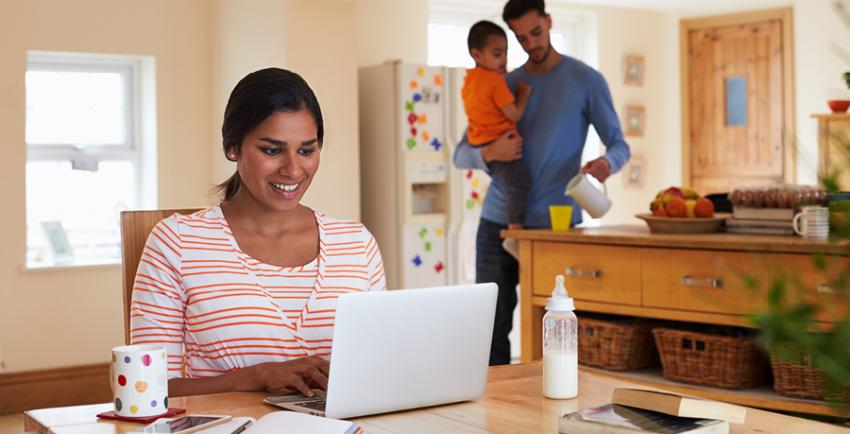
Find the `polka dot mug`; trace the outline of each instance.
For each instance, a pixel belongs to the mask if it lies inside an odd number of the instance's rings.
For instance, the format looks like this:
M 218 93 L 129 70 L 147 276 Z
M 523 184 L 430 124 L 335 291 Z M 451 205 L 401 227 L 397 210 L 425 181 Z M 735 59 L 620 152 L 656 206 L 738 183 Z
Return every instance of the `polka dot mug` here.
M 111 385 L 113 393 L 114 411 L 116 415 L 128 417 L 146 417 L 159 415 L 164 413 L 168 410 L 167 385 L 167 357 L 165 349 L 159 345 L 129 345 L 112 348 L 112 358 L 110 367 Z

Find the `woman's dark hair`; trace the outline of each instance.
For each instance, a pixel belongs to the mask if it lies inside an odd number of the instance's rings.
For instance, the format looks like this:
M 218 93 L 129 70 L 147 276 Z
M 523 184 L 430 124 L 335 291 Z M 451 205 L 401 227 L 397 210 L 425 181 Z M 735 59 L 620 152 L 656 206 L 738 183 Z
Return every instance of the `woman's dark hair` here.
M 316 122 L 318 143 L 321 148 L 323 141 L 323 119 L 318 101 L 313 91 L 302 77 L 293 72 L 278 68 L 267 68 L 250 73 L 238 82 L 231 93 L 225 109 L 222 131 L 223 149 L 226 154 L 231 150 L 239 152 L 245 136 L 275 112 L 296 112 L 306 108 Z M 218 187 L 225 201 L 231 200 L 242 186 L 238 171 Z
M 546 16 L 544 0 L 510 0 L 504 5 L 502 17 L 506 23 L 510 20 L 518 19 L 530 11 L 536 10 L 540 16 Z
M 468 50 L 476 49 L 482 51 L 485 47 L 488 37 L 492 35 L 501 37 L 507 39 L 506 32 L 498 25 L 490 21 L 483 20 L 475 23 L 470 29 L 467 40 L 468 46 Z

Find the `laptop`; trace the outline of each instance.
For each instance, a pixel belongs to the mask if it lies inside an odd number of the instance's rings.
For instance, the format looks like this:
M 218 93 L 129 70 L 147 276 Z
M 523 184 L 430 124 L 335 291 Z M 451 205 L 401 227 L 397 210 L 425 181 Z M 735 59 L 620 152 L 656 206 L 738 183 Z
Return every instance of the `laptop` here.
M 286 409 L 333 418 L 347 418 L 477 399 L 484 393 L 497 297 L 497 286 L 493 283 L 347 294 L 338 298 L 327 392 L 325 396 L 307 397 L 299 394 L 265 398 L 265 402 Z

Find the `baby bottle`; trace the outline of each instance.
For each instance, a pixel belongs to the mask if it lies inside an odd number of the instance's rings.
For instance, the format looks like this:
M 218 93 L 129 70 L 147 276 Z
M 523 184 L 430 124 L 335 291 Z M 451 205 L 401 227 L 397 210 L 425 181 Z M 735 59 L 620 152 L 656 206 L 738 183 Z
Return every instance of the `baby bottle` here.
M 574 398 L 577 394 L 578 388 L 577 361 L 577 318 L 573 311 L 574 307 L 573 299 L 568 296 L 564 283 L 564 276 L 558 274 L 555 286 L 546 306 L 547 313 L 543 316 L 543 367 L 544 397 L 558 399 Z

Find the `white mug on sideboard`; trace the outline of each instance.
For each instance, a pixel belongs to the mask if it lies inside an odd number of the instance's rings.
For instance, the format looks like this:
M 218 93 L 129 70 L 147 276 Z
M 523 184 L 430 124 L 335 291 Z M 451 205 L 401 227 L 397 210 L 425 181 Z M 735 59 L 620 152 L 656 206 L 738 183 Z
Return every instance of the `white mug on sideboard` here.
M 166 413 L 168 406 L 167 354 L 165 349 L 159 345 L 129 345 L 112 348 L 112 361 L 110 366 L 111 384 L 113 393 L 114 411 L 116 415 L 128 417 L 145 417 L 154 416 Z
M 794 231 L 805 238 L 811 240 L 827 240 L 829 232 L 829 208 L 820 206 L 805 206 L 795 215 L 792 223 Z
M 570 180 L 566 188 L 565 194 L 573 197 L 576 202 L 594 218 L 600 218 L 609 210 L 612 204 L 611 200 L 607 196 L 607 187 L 603 184 L 604 193 L 595 187 L 588 178 L 589 174 L 579 173 Z

